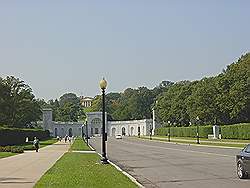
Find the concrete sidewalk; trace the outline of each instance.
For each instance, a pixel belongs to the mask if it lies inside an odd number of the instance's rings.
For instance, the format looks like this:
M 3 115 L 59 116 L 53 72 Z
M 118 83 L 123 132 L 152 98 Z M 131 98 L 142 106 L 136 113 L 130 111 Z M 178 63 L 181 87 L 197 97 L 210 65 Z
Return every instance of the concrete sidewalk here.
M 58 143 L 42 148 L 38 153 L 31 151 L 33 152 L 27 152 L 14 156 L 0 159 L 0 188 L 29 188 L 33 187 L 43 174 L 54 165 L 57 160 L 66 152 L 67 152 L 70 146 L 68 143 L 60 142 L 56 142 Z

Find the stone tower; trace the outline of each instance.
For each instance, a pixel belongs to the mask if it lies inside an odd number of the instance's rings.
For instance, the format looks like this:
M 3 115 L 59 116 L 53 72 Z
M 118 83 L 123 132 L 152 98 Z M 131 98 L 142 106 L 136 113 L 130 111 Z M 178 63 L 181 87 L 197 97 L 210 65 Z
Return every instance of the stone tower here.
M 52 109 L 49 108 L 41 110 L 43 111 L 43 129 L 45 130 L 49 130 L 52 124 Z

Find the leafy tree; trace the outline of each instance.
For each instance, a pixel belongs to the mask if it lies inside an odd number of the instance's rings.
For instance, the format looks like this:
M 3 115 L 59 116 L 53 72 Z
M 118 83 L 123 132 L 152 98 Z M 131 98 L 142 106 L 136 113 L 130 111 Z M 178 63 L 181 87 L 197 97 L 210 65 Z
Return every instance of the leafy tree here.
M 63 94 L 59 99 L 59 102 L 57 99 L 53 100 L 49 100 L 47 105 L 45 106 L 52 108 L 53 112 L 53 120 L 56 121 L 68 122 L 71 121 L 71 122 L 84 121 L 86 118 L 86 116 L 83 108 L 80 103 L 80 99 L 76 94 L 72 93 L 65 93 L 67 94 Z
M 31 124 L 31 122 L 39 120 L 41 117 L 41 110 L 40 106 L 39 101 L 36 100 L 34 95 L 32 94 L 32 90 L 29 86 L 19 79 L 12 76 L 8 76 L 4 79 L 0 78 L 0 112 L 1 116 L 0 121 L 1 124 L 5 124 L 9 126 L 16 127 L 23 127 L 27 126 Z

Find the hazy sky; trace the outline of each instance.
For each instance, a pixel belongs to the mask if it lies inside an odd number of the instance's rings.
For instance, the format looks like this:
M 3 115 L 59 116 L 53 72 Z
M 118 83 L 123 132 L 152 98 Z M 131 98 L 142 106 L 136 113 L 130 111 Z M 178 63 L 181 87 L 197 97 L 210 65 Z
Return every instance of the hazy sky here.
M 250 51 L 250 0 L 209 0 L 205 1 L 167 0 L 137 0 L 111 1 L 105 0 L 73 1 L 49 1 L 18 1 L 0 0 L 0 78 L 9 75 L 13 75 L 20 78 L 32 87 L 36 97 L 48 99 L 57 98 L 65 92 L 73 92 L 78 95 L 93 96 L 100 93 L 99 86 L 99 80 L 104 76 L 108 82 L 108 92 L 119 92 L 129 87 L 145 86 L 152 88 L 157 85 L 163 80 L 179 81 L 188 79 L 193 80 L 218 74 L 229 64 L 236 60 L 244 53 Z

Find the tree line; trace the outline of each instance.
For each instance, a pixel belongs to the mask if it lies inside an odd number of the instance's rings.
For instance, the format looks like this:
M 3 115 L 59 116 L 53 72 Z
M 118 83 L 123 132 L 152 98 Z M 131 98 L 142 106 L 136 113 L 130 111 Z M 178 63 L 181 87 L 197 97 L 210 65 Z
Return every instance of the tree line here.
M 85 114 L 84 109 L 81 104 L 80 99 L 76 94 L 72 93 L 65 93 L 58 99 L 53 100 L 53 99 L 50 100 L 41 107 L 46 108 L 52 108 L 53 112 L 52 116 L 54 121 L 69 122 L 71 122 L 84 121 L 86 117 Z
M 129 88 L 120 93 L 108 93 L 106 96 L 106 108 L 109 115 L 109 119 L 114 120 L 129 120 L 147 118 L 152 118 L 152 108 L 154 108 L 156 112 L 157 120 L 162 123 L 172 122 L 179 126 L 187 126 L 196 122 L 196 118 L 199 117 L 199 123 L 208 124 L 229 124 L 245 122 L 250 122 L 250 102 L 249 98 L 250 84 L 250 53 L 247 53 L 239 58 L 238 61 L 226 67 L 219 75 L 212 77 L 206 77 L 200 80 L 194 81 L 189 81 L 187 80 L 174 83 L 170 81 L 164 81 L 152 90 L 145 87 L 140 87 L 136 89 Z M 101 111 L 101 96 L 96 96 L 91 107 L 85 110 L 88 111 Z
M 157 121 L 164 123 L 170 122 L 180 126 L 187 126 L 195 122 L 198 116 L 200 123 L 209 124 L 228 124 L 250 122 L 250 77 L 250 52 L 239 58 L 237 62 L 231 64 L 217 76 L 205 78 L 195 81 L 180 81 L 175 83 L 170 81 L 162 81 L 159 85 L 152 89 L 146 87 L 132 88 L 127 88 L 124 92 L 116 93 L 108 93 L 106 96 L 106 108 L 109 120 L 131 120 L 148 118 L 152 118 L 152 109 L 154 108 L 156 112 Z M 102 107 L 101 96 L 97 95 L 94 99 L 90 108 L 82 108 L 80 99 L 75 93 L 67 93 L 63 95 L 58 99 L 46 101 L 42 99 L 36 99 L 32 92 L 32 89 L 23 81 L 12 76 L 8 76 L 5 78 L 0 78 L 0 125 L 6 125 L 12 127 L 31 127 L 32 123 L 42 119 L 42 108 L 53 108 L 53 120 L 58 121 L 84 121 L 86 117 L 85 113 L 93 111 L 101 111 Z
M 68 121 L 75 122 L 85 119 L 85 114 L 82 107 L 80 103 L 80 98 L 72 93 L 67 93 L 63 95 L 58 99 L 46 101 L 42 99 L 36 99 L 34 95 L 30 86 L 23 81 L 10 75 L 5 78 L 0 78 L 0 126 L 14 127 L 19 128 L 31 128 L 36 127 L 36 122 L 42 119 L 42 108 L 53 108 L 53 120 L 66 122 Z

